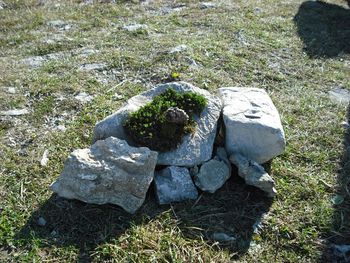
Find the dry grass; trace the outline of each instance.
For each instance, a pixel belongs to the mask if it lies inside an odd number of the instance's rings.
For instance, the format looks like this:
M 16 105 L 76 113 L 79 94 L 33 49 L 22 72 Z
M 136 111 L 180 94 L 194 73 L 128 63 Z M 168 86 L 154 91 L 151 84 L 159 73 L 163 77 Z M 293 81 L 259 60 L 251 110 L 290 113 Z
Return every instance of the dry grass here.
M 334 1 L 330 4 L 304 3 L 297 1 L 215 1 L 217 8 L 201 9 L 199 1 L 151 1 L 140 3 L 121 1 L 115 4 L 82 5 L 77 1 L 49 1 L 39 5 L 37 1 L 5 0 L 8 7 L 0 11 L 0 110 L 28 108 L 31 114 L 18 117 L 0 117 L 0 261 L 7 262 L 102 262 L 253 262 L 328 262 L 334 257 L 332 244 L 348 244 L 350 239 L 349 210 L 349 180 L 346 135 L 341 123 L 346 119 L 346 105 L 335 103 L 329 99 L 327 92 L 336 86 L 350 88 L 349 27 L 349 10 L 342 1 Z M 90 144 L 94 124 L 121 106 L 125 100 L 136 94 L 168 79 L 172 72 L 179 72 L 181 79 L 213 92 L 221 86 L 252 86 L 266 89 L 279 109 L 287 138 L 287 148 L 284 154 L 273 161 L 272 172 L 277 184 L 278 196 L 273 200 L 266 199 L 261 192 L 244 184 L 235 174 L 220 191 L 212 195 L 204 193 L 198 202 L 160 206 L 156 205 L 151 192 L 144 205 L 137 214 L 130 216 L 114 205 L 94 206 L 53 196 L 47 186 L 60 174 L 66 157 L 72 149 L 86 147 Z M 223 232 L 236 237 L 236 242 L 218 243 L 212 237 L 214 232 Z M 134 23 L 147 24 L 149 29 L 130 32 L 123 30 L 122 26 Z M 87 92 L 95 97 L 90 103 L 81 103 L 73 97 L 80 92 Z M 30 67 L 23 60 L 34 56 L 42 56 L 42 66 Z M 80 66 L 90 63 L 105 63 L 104 69 L 81 71 Z M 49 166 L 41 167 L 39 162 L 45 149 L 49 150 Z M 177 54 L 168 54 L 170 49 L 183 43 L 189 48 Z M 338 206 L 331 203 L 337 193 L 345 198 Z M 44 217 L 47 223 L 43 228 L 36 224 L 39 217 Z M 254 224 L 261 219 L 261 229 L 254 232 Z M 8 86 L 17 88 L 15 95 L 8 92 Z M 67 130 L 63 132 L 56 128 L 63 124 Z M 63 20 L 54 26 L 49 21 Z

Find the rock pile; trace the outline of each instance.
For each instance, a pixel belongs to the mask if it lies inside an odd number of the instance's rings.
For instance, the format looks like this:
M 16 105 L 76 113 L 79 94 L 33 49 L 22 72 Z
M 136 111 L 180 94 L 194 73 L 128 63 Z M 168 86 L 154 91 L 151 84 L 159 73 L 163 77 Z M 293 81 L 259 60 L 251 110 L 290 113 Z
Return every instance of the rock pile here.
M 274 186 L 274 181 L 261 165 L 284 152 L 285 142 L 284 134 L 278 112 L 265 90 L 249 88 L 220 88 L 217 96 L 184 82 L 174 82 L 158 86 L 132 98 L 118 111 L 96 124 L 94 131 L 94 144 L 88 149 L 75 150 L 66 161 L 62 174 L 51 186 L 52 190 L 62 197 L 97 204 L 112 203 L 120 206 L 128 212 L 134 213 L 143 203 L 148 190 L 153 180 L 157 199 L 160 205 L 191 199 L 196 199 L 198 195 L 197 187 L 202 191 L 213 193 L 224 185 L 231 175 L 231 164 L 235 165 L 238 169 L 238 174 L 244 179 L 247 184 L 255 186 L 266 192 L 269 197 L 273 197 L 276 193 Z M 123 129 L 123 124 L 130 113 L 134 112 L 149 102 L 156 96 L 171 88 L 180 93 L 189 92 L 195 92 L 207 98 L 207 104 L 201 115 L 194 119 L 197 125 L 196 130 L 193 134 L 186 135 L 177 149 L 166 152 L 158 152 L 152 151 L 145 147 L 137 147 L 126 135 Z M 220 129 L 225 131 L 224 147 L 214 147 L 214 142 Z M 181 109 L 171 109 L 168 114 L 178 119 L 185 118 Z M 221 115 L 224 123 L 219 121 Z

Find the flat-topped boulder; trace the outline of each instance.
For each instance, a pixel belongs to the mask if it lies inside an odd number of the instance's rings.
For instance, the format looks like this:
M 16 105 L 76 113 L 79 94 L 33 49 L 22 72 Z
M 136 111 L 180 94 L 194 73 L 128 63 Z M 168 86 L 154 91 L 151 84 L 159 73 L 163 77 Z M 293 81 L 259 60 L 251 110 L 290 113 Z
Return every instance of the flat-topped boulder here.
M 220 98 L 211 94 L 207 91 L 196 87 L 186 82 L 174 82 L 172 83 L 162 84 L 129 99 L 127 103 L 115 113 L 107 117 L 103 120 L 96 124 L 94 131 L 94 141 L 104 139 L 111 136 L 125 140 L 131 145 L 135 145 L 135 143 L 129 139 L 124 130 L 123 125 L 130 113 L 134 112 L 151 101 L 155 96 L 159 95 L 169 89 L 173 89 L 178 93 L 192 92 L 197 93 L 203 96 L 207 99 L 207 104 L 200 116 L 195 117 L 195 121 L 197 125 L 195 132 L 184 136 L 181 144 L 176 149 L 165 152 L 159 152 L 158 157 L 157 164 L 162 165 L 167 165 L 193 167 L 195 165 L 199 165 L 211 159 L 213 150 L 213 146 L 217 130 L 217 122 L 220 116 L 222 105 Z
M 283 153 L 285 148 L 285 137 L 279 114 L 268 94 L 263 89 L 234 87 L 219 88 L 219 94 L 223 103 L 223 117 L 225 128 L 225 147 L 229 155 L 235 153 L 239 153 L 251 160 L 253 160 L 260 164 L 264 163 Z
M 130 147 L 127 142 L 114 137 L 110 137 L 105 140 L 97 140 L 90 148 L 84 149 L 79 149 L 72 152 L 65 163 L 63 171 L 57 181 L 51 185 L 51 189 L 60 196 L 70 199 L 77 199 L 87 203 L 100 204 L 104 204 L 109 203 L 118 205 L 130 213 L 134 213 L 143 204 L 146 194 L 154 176 L 154 171 L 156 164 L 157 156 L 157 152 L 151 151 L 145 147 Z

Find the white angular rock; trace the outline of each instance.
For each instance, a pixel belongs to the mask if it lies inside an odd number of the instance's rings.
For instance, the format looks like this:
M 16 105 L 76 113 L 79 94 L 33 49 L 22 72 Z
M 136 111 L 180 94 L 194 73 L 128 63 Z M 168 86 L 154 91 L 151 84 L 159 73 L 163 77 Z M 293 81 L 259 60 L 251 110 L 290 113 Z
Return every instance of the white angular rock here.
M 340 104 L 348 104 L 350 101 L 350 91 L 344 88 L 338 87 L 336 87 L 328 92 L 329 96 L 331 99 L 331 100 Z
M 159 204 L 168 204 L 172 202 L 177 202 L 186 200 L 191 199 L 197 199 L 198 193 L 196 188 L 193 183 L 187 168 L 183 167 L 170 166 L 156 173 L 154 179 L 156 194 Z
M 202 2 L 201 4 L 200 2 L 200 8 L 202 9 L 206 9 L 215 8 L 218 6 L 214 3 L 210 2 Z
M 218 152 L 216 156 L 212 159 L 202 165 L 198 173 L 194 175 L 194 181 L 197 187 L 204 191 L 208 192 L 213 193 L 217 190 L 222 187 L 225 182 L 230 178 L 231 174 L 231 165 L 228 160 L 227 155 L 224 148 L 218 148 Z
M 81 92 L 75 96 L 75 99 L 83 103 L 85 103 L 89 102 L 93 100 L 94 96 L 87 94 L 89 93 L 83 92 Z
M 148 26 L 144 24 L 133 24 L 129 25 L 123 26 L 123 30 L 125 30 L 131 32 L 135 32 L 141 30 L 147 30 L 148 28 Z
M 88 149 L 78 149 L 71 153 L 66 162 L 62 173 L 58 179 L 51 185 L 51 189 L 60 196 L 70 199 L 77 199 L 89 203 L 99 204 L 112 203 L 120 206 L 130 213 L 134 213 L 143 203 L 149 186 L 153 179 L 157 156 L 157 152 L 151 151 L 145 147 L 136 148 L 130 146 L 124 141 L 117 138 L 110 137 L 105 140 L 99 140 Z
M 14 110 L 0 111 L 0 115 L 7 116 L 18 116 L 27 114 L 30 112 L 26 109 L 12 109 Z
M 115 113 L 107 117 L 96 125 L 94 131 L 94 141 L 107 138 L 111 136 L 126 140 L 128 139 L 124 132 L 123 125 L 129 114 L 137 110 L 151 101 L 153 97 L 162 93 L 171 88 L 180 93 L 189 92 L 195 92 L 202 95 L 207 98 L 208 102 L 200 117 L 195 119 L 197 125 L 195 133 L 184 136 L 182 143 L 174 150 L 166 152 L 159 152 L 157 164 L 162 165 L 168 165 L 192 167 L 207 161 L 212 157 L 213 147 L 217 129 L 217 121 L 220 115 L 221 109 L 221 102 L 219 98 L 202 89 L 195 87 L 188 83 L 184 82 L 174 82 L 156 86 L 156 87 L 132 98 L 120 109 Z M 127 142 L 132 145 L 131 141 Z
M 250 159 L 262 164 L 283 153 L 285 146 L 285 138 L 283 129 L 278 112 L 276 108 L 265 90 L 254 88 L 247 88 L 230 87 L 218 89 L 223 102 L 223 116 L 226 134 L 225 139 L 225 147 L 229 155 L 233 153 L 240 153 Z
M 171 54 L 180 53 L 185 51 L 189 48 L 187 47 L 189 46 L 183 44 L 179 45 L 173 48 L 168 52 Z
M 14 87 L 7 87 L 7 92 L 10 94 L 15 94 L 16 92 L 16 88 Z
M 1 10 L 7 7 L 7 4 L 3 1 L 0 0 L 0 10 Z
M 47 166 L 48 160 L 49 162 L 48 154 L 49 156 L 49 151 L 46 149 L 44 152 L 42 157 L 40 161 L 41 166 Z
M 265 171 L 263 167 L 256 162 L 248 159 L 239 153 L 235 153 L 230 156 L 230 160 L 238 169 L 238 175 L 244 179 L 246 184 L 254 186 L 258 188 L 267 193 L 268 197 L 274 197 L 276 194 L 275 183 L 271 176 Z
M 81 71 L 100 71 L 105 69 L 109 66 L 105 63 L 92 63 L 90 64 L 84 64 L 80 66 L 78 70 Z

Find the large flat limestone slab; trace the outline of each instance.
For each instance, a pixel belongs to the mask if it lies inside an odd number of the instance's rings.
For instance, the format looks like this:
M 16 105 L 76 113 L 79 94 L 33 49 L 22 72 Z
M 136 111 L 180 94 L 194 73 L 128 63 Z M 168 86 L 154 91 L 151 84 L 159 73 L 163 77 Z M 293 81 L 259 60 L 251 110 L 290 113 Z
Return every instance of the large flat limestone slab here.
M 162 93 L 171 88 L 180 93 L 193 92 L 200 94 L 206 97 L 208 101 L 207 105 L 199 117 L 195 119 L 197 126 L 195 133 L 184 136 L 183 141 L 176 150 L 165 152 L 159 152 L 157 164 L 162 165 L 184 166 L 191 167 L 195 165 L 199 165 L 211 159 L 213 150 L 213 146 L 217 130 L 217 121 L 220 116 L 222 104 L 220 99 L 207 91 L 196 87 L 186 82 L 175 82 L 159 85 L 130 99 L 123 107 L 113 114 L 96 124 L 94 131 L 94 141 L 107 138 L 111 136 L 126 140 L 131 145 L 135 145 L 129 140 L 124 131 L 123 124 L 130 113 L 135 111 L 146 104 L 152 101 L 153 97 Z

